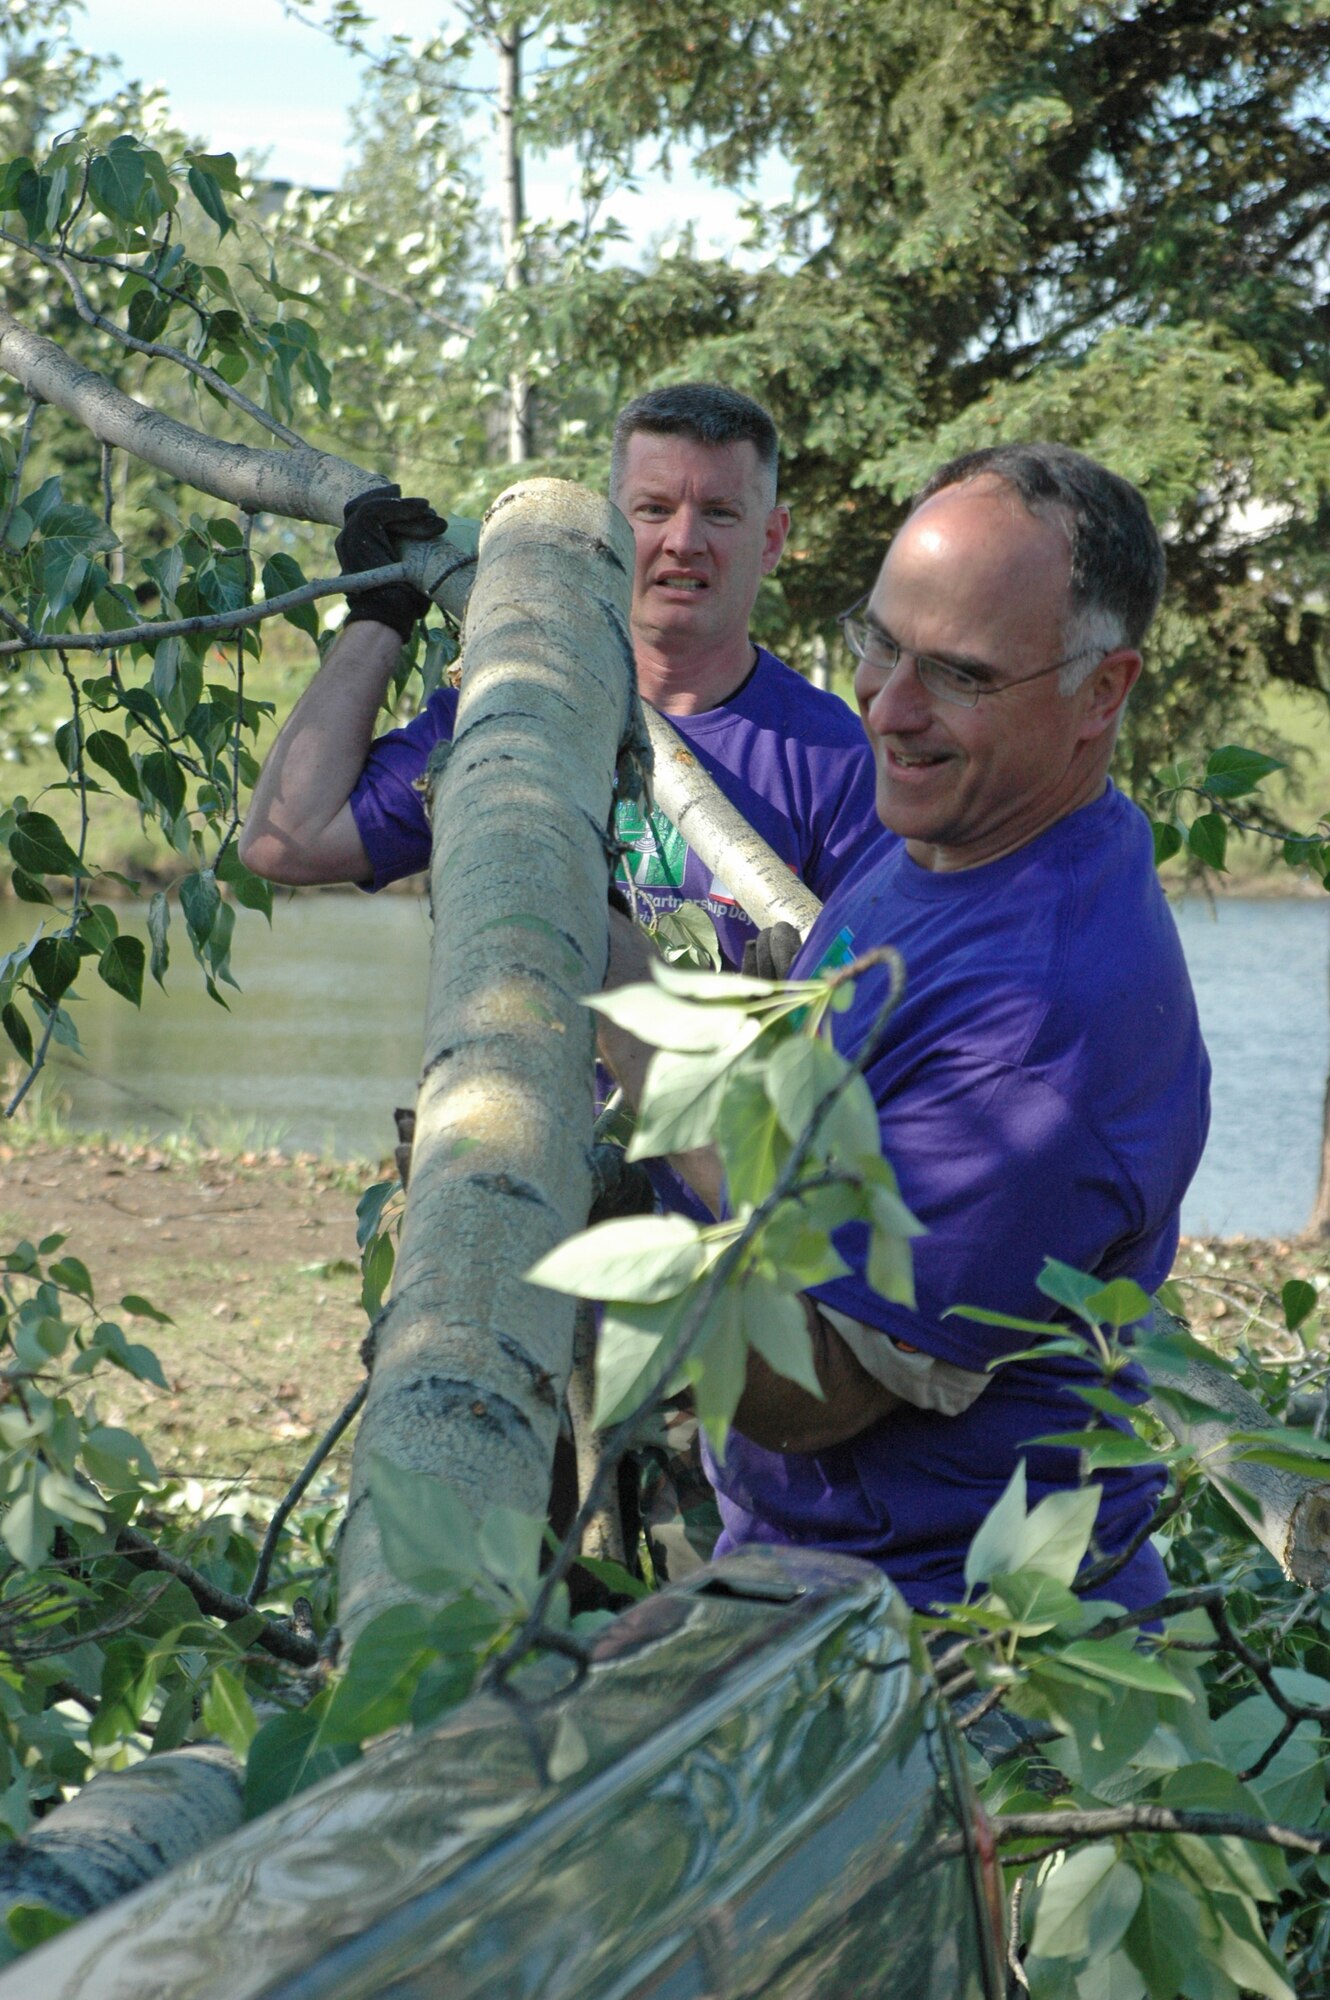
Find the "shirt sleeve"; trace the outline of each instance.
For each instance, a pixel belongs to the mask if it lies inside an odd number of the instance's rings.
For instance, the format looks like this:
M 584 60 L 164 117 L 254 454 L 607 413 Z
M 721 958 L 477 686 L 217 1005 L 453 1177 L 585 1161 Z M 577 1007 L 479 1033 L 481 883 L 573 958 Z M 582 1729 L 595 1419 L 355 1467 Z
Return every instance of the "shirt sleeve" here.
M 435 743 L 453 738 L 458 696 L 452 688 L 440 688 L 411 722 L 376 739 L 348 802 L 374 874 L 370 886 L 375 892 L 393 881 L 428 868 L 431 850 L 431 828 L 420 783 Z

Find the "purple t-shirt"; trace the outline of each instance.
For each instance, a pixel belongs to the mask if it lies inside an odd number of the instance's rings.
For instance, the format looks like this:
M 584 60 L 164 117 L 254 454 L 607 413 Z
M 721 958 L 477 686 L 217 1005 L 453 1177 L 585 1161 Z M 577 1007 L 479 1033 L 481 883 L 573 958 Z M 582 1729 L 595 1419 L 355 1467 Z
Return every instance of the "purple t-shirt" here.
M 1151 1292 L 1168 1276 L 1177 1245 L 1179 1205 L 1199 1160 L 1207 1130 L 1209 1068 L 1177 932 L 1156 878 L 1148 823 L 1113 787 L 1012 855 L 972 870 L 941 874 L 920 868 L 897 842 L 842 886 L 811 933 L 793 975 L 890 942 L 906 961 L 906 992 L 866 1073 L 879 1113 L 883 1150 L 897 1172 L 903 1198 L 930 1233 L 914 1241 L 916 1310 L 884 1301 L 863 1278 L 864 1231 L 852 1226 L 835 1239 L 852 1273 L 816 1290 L 830 1306 L 970 1371 L 1030 1344 L 1027 1336 L 944 1314 L 964 1304 L 1052 1322 L 1059 1309 L 1034 1286 L 1047 1255 L 1108 1280 L 1127 1275 Z M 964 1551 L 1023 1456 L 1031 1500 L 1077 1481 L 1077 1454 L 1028 1441 L 1087 1423 L 1090 1413 L 1067 1384 L 1097 1377 L 1088 1360 L 1053 1357 L 1001 1366 L 969 1410 L 954 1418 L 905 1407 L 838 1448 L 814 1454 L 770 1453 L 732 1432 L 723 1467 L 712 1469 L 726 1526 L 720 1549 L 755 1541 L 813 1544 L 878 1561 L 916 1608 L 962 1596 Z M 1140 1469 L 1105 1473 L 1095 1541 L 1103 1553 L 1120 1551 L 1150 1516 L 1160 1477 Z M 885 995 L 886 972 L 878 969 L 859 980 L 851 1008 L 832 1020 L 836 1047 L 857 1054 Z M 1104 1590 L 1133 1608 L 1164 1594 L 1163 1569 L 1148 1543 Z M 1114 1386 L 1137 1398 L 1145 1385 L 1134 1367 Z
M 874 806 L 875 781 L 871 754 L 856 714 L 838 697 L 815 688 L 761 647 L 748 680 L 725 704 L 695 715 L 671 715 L 670 722 L 749 824 L 823 901 L 841 876 L 884 839 Z M 458 698 L 454 689 L 441 688 L 412 722 L 377 739 L 349 801 L 373 872 L 374 889 L 429 866 L 430 830 L 422 794 L 415 788 L 435 741 L 453 736 Z M 628 849 L 618 873 L 630 868 L 638 892 L 663 913 L 689 901 L 701 903 L 712 917 L 727 964 L 739 965 L 744 943 L 757 929 L 729 892 L 686 845 L 670 821 L 658 810 L 648 821 L 636 803 L 619 801 L 615 831 Z

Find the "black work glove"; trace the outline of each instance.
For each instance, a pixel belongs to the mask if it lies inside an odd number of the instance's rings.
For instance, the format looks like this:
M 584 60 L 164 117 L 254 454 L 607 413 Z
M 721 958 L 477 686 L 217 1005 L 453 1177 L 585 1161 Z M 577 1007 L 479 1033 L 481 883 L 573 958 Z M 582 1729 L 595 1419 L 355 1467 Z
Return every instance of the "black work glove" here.
M 400 543 L 432 540 L 444 533 L 447 523 L 423 498 L 403 498 L 397 484 L 376 486 L 354 496 L 344 507 L 344 525 L 334 543 L 343 574 L 368 570 L 400 561 Z M 430 598 L 406 580 L 400 583 L 349 594 L 346 624 L 367 618 L 395 629 L 405 644 L 418 621 L 430 608 Z
M 775 981 L 785 981 L 803 942 L 799 932 L 791 923 L 780 921 L 747 940 L 744 945 L 741 969 L 744 975 Z
M 607 896 L 609 907 L 632 921 L 633 913 L 627 897 L 623 891 L 615 883 L 611 882 L 608 887 Z

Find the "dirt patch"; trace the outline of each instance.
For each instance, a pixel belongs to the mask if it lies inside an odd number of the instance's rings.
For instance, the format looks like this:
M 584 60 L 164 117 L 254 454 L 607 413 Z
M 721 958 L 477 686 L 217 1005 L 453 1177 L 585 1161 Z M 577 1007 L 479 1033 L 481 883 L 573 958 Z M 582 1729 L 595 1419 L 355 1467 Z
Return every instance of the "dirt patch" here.
M 239 1481 L 269 1493 L 283 1490 L 360 1379 L 359 1345 L 367 1326 L 361 1310 L 355 1208 L 361 1187 L 376 1175 L 271 1155 L 177 1157 L 153 1148 L 24 1145 L 0 1150 L 0 1248 L 59 1231 L 92 1274 L 100 1311 L 156 1351 L 170 1387 L 165 1393 L 112 1370 L 97 1377 L 102 1417 L 139 1432 L 165 1472 L 211 1480 Z M 117 1304 L 124 1294 L 138 1294 L 172 1317 L 169 1327 L 127 1317 Z
M 236 1481 L 273 1494 L 283 1491 L 362 1377 L 358 1349 L 367 1326 L 361 1308 L 354 1207 L 363 1187 L 389 1170 L 352 1169 L 272 1154 L 177 1153 L 150 1147 L 26 1143 L 0 1149 L 0 1250 L 59 1231 L 92 1273 L 100 1309 L 157 1352 L 170 1387 L 165 1393 L 108 1371 L 97 1390 L 102 1416 L 142 1434 L 163 1472 L 209 1480 Z M 1271 1295 L 1291 1276 L 1310 1279 L 1327 1303 L 1305 1327 L 1309 1341 L 1321 1346 L 1330 1302 L 1330 1246 L 1299 1241 L 1184 1240 L 1177 1265 L 1192 1326 L 1222 1349 L 1245 1337 L 1269 1355 L 1292 1359 L 1303 1351 L 1303 1340 L 1283 1332 Z M 126 1318 L 117 1305 L 126 1293 L 142 1295 L 173 1318 L 170 1327 Z M 349 1462 L 349 1440 L 329 1464 L 332 1478 L 344 1483 Z

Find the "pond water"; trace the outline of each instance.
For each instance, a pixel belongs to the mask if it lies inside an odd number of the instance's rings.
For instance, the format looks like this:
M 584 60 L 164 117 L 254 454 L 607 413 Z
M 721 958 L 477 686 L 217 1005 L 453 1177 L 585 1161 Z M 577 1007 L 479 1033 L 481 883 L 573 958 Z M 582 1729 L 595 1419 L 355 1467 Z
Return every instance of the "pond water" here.
M 271 933 L 261 918 L 240 910 L 232 959 L 243 988 L 226 1012 L 207 998 L 179 922 L 173 922 L 169 998 L 150 983 L 138 1012 L 93 980 L 75 1012 L 87 1060 L 56 1049 L 49 1082 L 73 1127 L 162 1133 L 191 1123 L 224 1144 L 272 1144 L 344 1157 L 385 1158 L 393 1143 L 392 1107 L 412 1102 L 421 1041 L 429 936 L 423 902 L 413 895 L 304 894 L 280 903 Z M 1182 1216 L 1187 1233 L 1282 1235 L 1304 1226 L 1314 1196 L 1319 1165 L 1322 1105 L 1330 1046 L 1330 896 L 1318 901 L 1226 899 L 1215 908 L 1189 898 L 1176 911 L 1215 1071 L 1212 1138 Z M 32 934 L 41 912 L 0 902 L 0 953 Z M 142 912 L 131 905 L 118 910 L 122 927 L 143 932 Z

